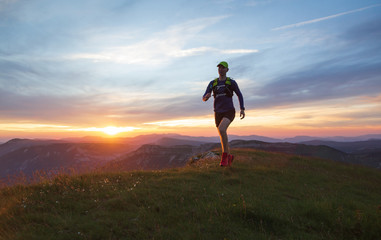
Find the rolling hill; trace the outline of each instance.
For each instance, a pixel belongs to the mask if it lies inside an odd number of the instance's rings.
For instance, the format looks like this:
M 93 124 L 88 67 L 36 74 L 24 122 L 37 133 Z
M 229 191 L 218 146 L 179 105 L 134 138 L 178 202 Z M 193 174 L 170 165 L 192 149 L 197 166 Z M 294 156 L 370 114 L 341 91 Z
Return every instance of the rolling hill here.
M 125 144 L 93 143 L 62 143 L 50 142 L 30 141 L 22 140 L 22 142 L 9 142 L 4 145 L 0 146 L 4 153 L 0 157 L 0 179 L 7 182 L 13 180 L 12 176 L 21 174 L 28 178 L 32 177 L 34 173 L 43 171 L 48 174 L 53 174 L 58 171 L 73 169 L 77 172 L 83 172 L 90 171 L 122 155 L 135 149 L 136 148 Z M 6 179 L 12 177 L 8 180 Z
M 19 185 L 0 189 L 0 239 L 40 239 L 228 239 L 379 239 L 381 235 L 381 174 L 379 170 L 333 161 L 287 154 L 275 153 L 252 149 L 238 148 L 233 151 L 236 157 L 233 168 L 222 168 L 218 166 L 219 159 L 210 154 L 183 167 L 166 170 L 146 171 L 105 171 L 71 176 L 64 174 L 33 185 Z
M 327 146 L 334 148 L 347 153 L 357 154 L 359 153 L 380 152 L 381 152 L 381 139 L 374 139 L 372 140 L 360 141 L 348 142 L 326 141 L 320 140 L 316 140 L 304 142 L 301 142 L 302 144 L 318 146 L 320 145 Z
M 184 166 L 191 155 L 206 151 L 221 146 L 217 142 L 204 142 L 205 138 L 197 138 L 178 135 L 156 135 L 141 136 L 129 139 L 108 139 L 89 137 L 68 140 L 44 140 L 14 139 L 0 146 L 0 182 L 8 181 L 7 177 L 21 174 L 29 178 L 37 171 L 43 171 L 52 174 L 62 169 L 69 170 L 73 169 L 78 172 L 84 172 L 99 168 L 133 170 L 145 170 L 160 169 Z M 317 140 L 311 141 L 304 144 L 281 142 L 273 143 L 254 140 L 234 140 L 230 142 L 231 148 L 246 148 L 259 149 L 274 152 L 285 153 L 303 156 L 311 156 L 338 161 L 363 165 L 381 169 L 381 150 L 379 145 L 381 140 L 371 140 L 359 142 L 337 142 Z
M 131 171 L 132 170 L 157 170 L 166 168 L 170 168 L 184 166 L 188 160 L 190 156 L 194 155 L 196 149 L 200 148 L 187 145 L 183 146 L 167 147 L 156 145 L 143 145 L 139 149 L 124 156 L 116 160 L 110 162 L 101 168 L 103 169 Z

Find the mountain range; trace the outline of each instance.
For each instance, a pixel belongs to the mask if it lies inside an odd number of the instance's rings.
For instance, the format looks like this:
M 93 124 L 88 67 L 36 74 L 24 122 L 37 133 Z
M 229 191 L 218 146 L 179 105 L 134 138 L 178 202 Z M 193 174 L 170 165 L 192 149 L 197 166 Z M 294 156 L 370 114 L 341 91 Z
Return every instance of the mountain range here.
M 141 145 L 147 143 L 152 143 L 162 138 L 175 138 L 181 140 L 188 140 L 206 143 L 211 142 L 219 143 L 219 136 L 206 137 L 200 136 L 196 137 L 170 133 L 168 134 L 155 134 L 141 135 L 134 137 L 127 137 L 123 138 L 117 137 L 111 138 L 107 138 L 96 136 L 90 136 L 71 138 L 66 138 L 58 140 L 42 139 L 33 139 L 40 141 L 49 141 L 72 142 L 87 142 L 85 143 L 94 142 L 113 142 L 136 143 L 137 145 Z M 381 134 L 367 134 L 369 135 L 364 135 L 348 137 L 342 136 L 324 137 L 302 136 L 297 136 L 290 138 L 272 138 L 263 136 L 255 135 L 240 136 L 238 135 L 229 135 L 229 140 L 254 140 L 273 143 L 280 142 L 299 143 L 318 140 L 321 141 L 348 142 L 365 141 L 370 140 L 381 139 Z M 0 141 L 0 146 L 3 142 L 7 142 L 5 138 Z
M 111 139 L 96 137 L 73 138 L 69 139 L 53 140 L 25 139 L 13 139 L 0 145 L 0 179 L 5 182 L 8 177 L 22 173 L 30 177 L 37 171 L 43 171 L 52 172 L 61 170 L 74 169 L 79 173 L 102 169 L 129 170 L 147 170 L 169 168 L 184 166 L 192 156 L 220 147 L 219 137 L 195 137 L 173 134 L 153 134 L 151 135 L 143 135 L 132 138 L 119 138 Z M 311 156 L 354 164 L 358 164 L 381 169 L 381 135 L 369 135 L 350 138 L 354 141 L 347 141 L 339 142 L 331 140 L 336 138 L 320 139 L 315 139 L 311 137 L 296 137 L 286 141 L 279 139 L 274 139 L 258 136 L 234 136 L 229 136 L 231 148 L 247 148 L 305 156 Z M 366 139 L 361 142 L 357 139 Z
M 136 149 L 136 147 L 125 144 L 117 143 L 72 143 L 63 141 L 49 140 L 14 139 L 0 145 L 0 179 L 4 181 L 9 177 L 13 177 L 21 173 L 29 178 L 38 171 L 42 171 L 48 174 L 53 174 L 58 171 L 73 169 L 77 172 L 85 172 L 90 171 L 120 156 Z

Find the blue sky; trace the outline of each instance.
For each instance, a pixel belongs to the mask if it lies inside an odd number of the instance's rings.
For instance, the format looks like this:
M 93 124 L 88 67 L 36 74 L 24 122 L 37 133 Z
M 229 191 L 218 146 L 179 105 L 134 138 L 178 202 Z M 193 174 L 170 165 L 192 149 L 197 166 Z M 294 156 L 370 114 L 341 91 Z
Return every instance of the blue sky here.
M 149 132 L 175 132 L 193 135 L 217 135 L 213 122 L 212 99 L 205 103 L 200 100 L 208 82 L 217 76 L 217 62 L 224 60 L 229 62 L 229 76 L 236 80 L 244 96 L 248 117 L 241 121 L 237 118 L 230 129 L 231 133 L 246 135 L 253 134 L 280 137 L 299 135 L 355 135 L 381 132 L 381 1 L 339 0 L 322 1 L 308 0 L 268 0 L 138 1 L 124 1 L 120 0 L 96 1 L 0 0 L 0 134 L 4 137 L 56 137 L 86 133 L 110 126 L 122 128 L 130 134 Z

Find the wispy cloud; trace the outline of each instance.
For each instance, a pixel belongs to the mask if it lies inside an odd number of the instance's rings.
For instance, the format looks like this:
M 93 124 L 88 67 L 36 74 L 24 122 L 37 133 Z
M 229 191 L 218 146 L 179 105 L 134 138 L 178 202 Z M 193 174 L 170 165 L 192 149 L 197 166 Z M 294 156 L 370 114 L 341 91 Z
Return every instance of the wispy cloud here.
M 305 102 L 318 102 L 324 99 L 342 99 L 352 97 L 375 96 L 379 94 L 378 90 L 381 86 L 379 79 L 381 73 L 380 68 L 381 64 L 355 65 L 357 63 L 349 64 L 337 58 L 331 61 L 318 63 L 303 70 L 279 77 L 280 78 L 259 88 L 252 94 L 261 98 L 246 101 L 248 105 L 254 104 L 262 108 L 294 104 Z M 336 65 L 332 62 L 337 61 Z M 346 65 L 343 67 L 339 64 Z
M 201 125 L 205 125 L 207 126 L 212 124 L 213 122 L 213 120 L 211 118 L 207 119 L 204 118 L 200 119 L 194 118 L 190 118 L 192 119 L 179 119 L 163 121 L 155 122 L 144 123 L 144 124 L 149 125 L 156 125 L 162 127 L 192 127 Z
M 306 25 L 323 21 L 339 17 L 345 15 L 349 14 L 366 10 L 372 8 L 381 6 L 381 4 L 375 4 L 377 5 L 373 5 L 362 8 L 357 9 L 349 11 L 336 14 L 320 18 L 310 20 L 297 23 L 283 26 L 278 27 L 271 29 L 274 31 L 281 30 L 298 27 Z
M 260 51 L 256 49 L 220 49 L 209 47 L 200 47 L 198 48 L 194 48 L 182 50 L 176 52 L 175 51 L 173 56 L 178 57 L 184 57 L 198 55 L 207 53 L 211 53 L 216 52 L 214 53 L 229 54 L 239 54 L 256 53 Z
M 35 131 L 36 129 L 40 131 L 42 130 L 43 131 L 61 130 L 65 130 L 70 127 L 68 126 L 57 125 L 51 124 L 46 124 L 28 123 L 23 122 L 19 123 L 0 123 L 0 128 L 1 130 L 10 131 Z
M 252 0 L 247 2 L 246 3 L 245 5 L 250 7 L 254 7 L 258 5 L 262 5 L 271 3 L 273 1 L 271 0 L 262 0 L 260 1 L 256 0 Z
M 202 18 L 189 21 L 182 24 L 175 25 L 153 35 L 147 39 L 134 44 L 123 46 L 118 46 L 91 53 L 79 53 L 68 56 L 71 59 L 88 59 L 97 62 L 110 62 L 126 64 L 131 64 L 154 65 L 164 64 L 175 58 L 193 56 L 203 54 L 210 52 L 226 54 L 241 54 L 257 52 L 259 51 L 256 49 L 220 49 L 204 46 L 186 49 L 185 45 L 197 37 L 199 32 L 200 32 L 209 26 L 217 23 L 229 16 L 220 16 L 218 17 Z

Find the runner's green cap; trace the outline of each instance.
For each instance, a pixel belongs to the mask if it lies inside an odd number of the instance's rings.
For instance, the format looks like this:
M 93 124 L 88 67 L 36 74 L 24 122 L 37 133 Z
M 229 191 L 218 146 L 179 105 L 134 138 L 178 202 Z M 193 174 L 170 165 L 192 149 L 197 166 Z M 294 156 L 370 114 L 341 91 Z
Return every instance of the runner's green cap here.
M 228 68 L 228 63 L 224 61 L 220 62 L 217 66 L 218 67 L 221 65 L 227 68 Z

